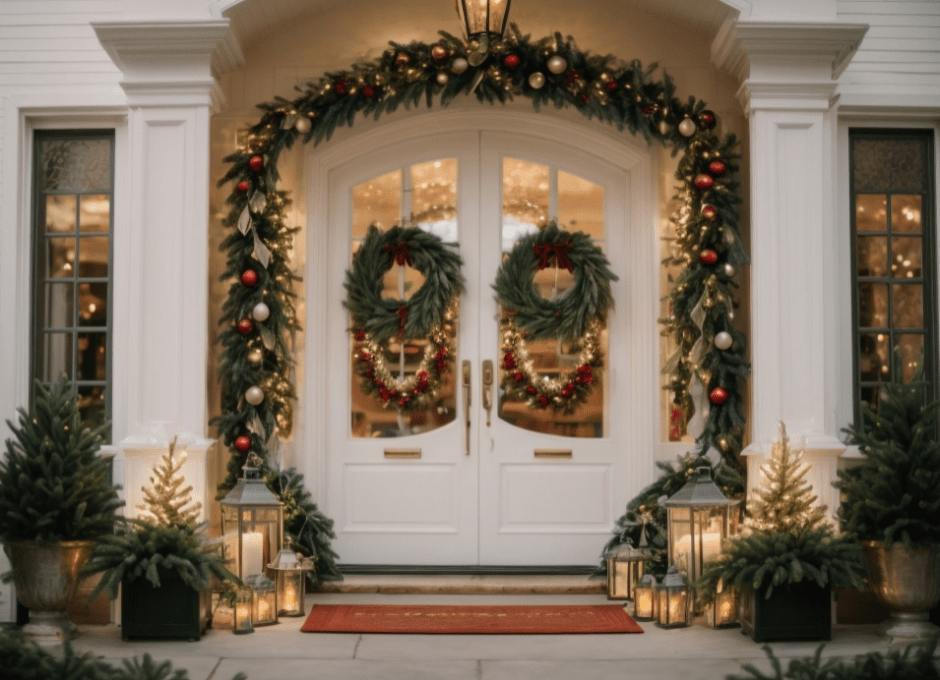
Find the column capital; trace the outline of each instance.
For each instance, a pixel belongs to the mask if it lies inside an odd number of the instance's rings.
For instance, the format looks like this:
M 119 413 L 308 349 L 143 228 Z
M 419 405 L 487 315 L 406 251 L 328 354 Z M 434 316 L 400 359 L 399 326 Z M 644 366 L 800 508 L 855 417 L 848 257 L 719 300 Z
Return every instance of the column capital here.
M 729 20 L 722 27 L 712 44 L 712 61 L 718 67 L 726 70 L 736 77 L 741 84 L 738 96 L 747 113 L 758 109 L 827 111 L 831 105 L 839 77 L 853 57 L 868 28 L 866 24 L 737 21 Z
M 139 22 L 116 21 L 112 22 L 93 22 L 92 26 L 105 50 L 123 74 L 121 85 L 125 92 L 130 106 L 212 106 L 215 110 L 222 99 L 217 78 L 244 62 L 237 39 L 231 31 L 229 19 L 214 20 L 151 21 Z

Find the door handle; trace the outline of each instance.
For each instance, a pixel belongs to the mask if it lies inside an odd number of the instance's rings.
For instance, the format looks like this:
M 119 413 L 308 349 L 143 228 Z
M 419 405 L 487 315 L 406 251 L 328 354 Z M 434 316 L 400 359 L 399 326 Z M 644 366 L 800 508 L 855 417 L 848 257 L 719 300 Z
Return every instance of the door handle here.
M 462 361 L 462 384 L 464 392 L 465 428 L 465 455 L 470 456 L 471 414 L 471 365 L 469 360 Z
M 492 360 L 484 360 L 482 363 L 482 383 L 483 387 L 482 392 L 483 405 L 486 412 L 486 427 L 491 426 L 492 393 L 493 375 L 493 364 Z

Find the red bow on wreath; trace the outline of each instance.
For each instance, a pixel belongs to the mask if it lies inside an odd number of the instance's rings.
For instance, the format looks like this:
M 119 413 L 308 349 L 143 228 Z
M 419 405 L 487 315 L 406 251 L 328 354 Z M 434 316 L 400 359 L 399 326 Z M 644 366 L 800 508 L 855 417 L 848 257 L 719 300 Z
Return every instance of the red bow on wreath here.
M 570 243 L 566 241 L 558 244 L 553 244 L 533 245 L 534 254 L 539 258 L 539 270 L 543 270 L 548 266 L 550 258 L 554 255 L 558 266 L 565 269 L 573 273 L 573 265 L 568 256 L 568 250 Z
M 402 242 L 396 245 L 387 245 L 383 247 L 383 252 L 387 252 L 391 253 L 394 260 L 397 265 L 405 265 L 406 263 L 410 266 L 412 266 L 412 260 L 406 242 Z

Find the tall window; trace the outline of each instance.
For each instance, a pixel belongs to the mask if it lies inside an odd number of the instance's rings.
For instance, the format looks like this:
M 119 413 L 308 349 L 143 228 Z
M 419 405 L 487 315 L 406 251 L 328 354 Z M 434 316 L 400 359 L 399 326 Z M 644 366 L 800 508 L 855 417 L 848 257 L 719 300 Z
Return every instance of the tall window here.
M 33 336 L 31 362 L 32 376 L 46 383 L 56 382 L 64 373 L 77 388 L 83 421 L 87 425 L 96 425 L 110 418 L 110 326 L 114 135 L 109 131 L 42 131 L 35 135 L 34 214 L 34 253 L 32 300 L 32 320 Z
M 857 129 L 850 131 L 850 152 L 851 178 L 855 343 L 855 421 L 860 422 L 860 401 L 876 406 L 880 383 L 897 379 L 912 380 L 918 362 L 923 354 L 929 393 L 936 394 L 937 386 L 936 279 L 934 205 L 933 140 L 931 131 L 909 130 L 893 131 Z M 892 358 L 896 347 L 900 353 L 900 365 L 896 365 Z

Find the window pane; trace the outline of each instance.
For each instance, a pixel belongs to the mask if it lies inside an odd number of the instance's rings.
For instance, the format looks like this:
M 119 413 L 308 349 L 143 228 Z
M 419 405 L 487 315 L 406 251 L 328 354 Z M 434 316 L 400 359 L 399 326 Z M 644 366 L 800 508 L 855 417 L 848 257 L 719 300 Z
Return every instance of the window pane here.
M 107 389 L 103 386 L 80 386 L 78 390 L 79 399 L 78 404 L 83 427 L 93 428 L 105 422 L 106 417 L 105 398 Z
M 43 345 L 43 353 L 42 370 L 40 378 L 43 382 L 50 383 L 57 382 L 64 373 L 71 379 L 73 378 L 72 367 L 72 333 L 46 333 Z
M 870 231 L 887 231 L 887 200 L 885 195 L 881 194 L 875 195 L 858 195 L 856 198 L 856 229 L 861 232 Z
M 107 326 L 107 306 L 108 284 L 104 282 L 83 282 L 78 285 L 79 293 L 79 326 Z
M 877 386 L 861 386 L 861 400 L 863 404 L 867 404 L 872 408 L 877 410 L 880 388 Z
M 438 236 L 445 242 L 456 242 L 458 238 L 457 225 L 457 159 L 449 158 L 414 165 L 410 167 L 412 192 L 411 210 L 413 223 L 425 230 Z
M 919 284 L 894 284 L 892 288 L 892 324 L 895 328 L 914 329 L 924 328 L 923 286 Z
M 902 378 L 904 382 L 908 382 L 913 381 L 918 363 L 921 359 L 924 348 L 924 334 L 902 334 L 897 336 L 896 341 L 901 353 L 901 360 Z
M 921 232 L 922 217 L 921 212 L 922 197 L 919 195 L 906 195 L 896 194 L 891 196 L 892 210 L 892 220 L 891 229 L 895 232 Z
M 79 333 L 77 337 L 78 361 L 77 380 L 106 380 L 106 349 L 107 333 Z
M 928 190 L 928 164 L 927 145 L 924 137 L 904 138 L 900 137 L 872 138 L 858 137 L 853 140 L 853 162 L 852 177 L 855 191 L 861 193 L 916 193 Z
M 46 243 L 45 271 L 43 275 L 47 278 L 70 278 L 74 276 L 75 238 L 48 238 Z
M 80 232 L 108 232 L 110 229 L 110 196 L 98 194 L 82 196 L 80 200 Z
M 85 278 L 107 278 L 109 270 L 109 237 L 84 237 L 79 239 L 80 255 L 80 265 L 79 276 Z
M 519 159 L 504 157 L 503 162 L 503 170 L 502 185 L 503 189 L 502 204 L 503 218 L 502 225 L 502 248 L 504 252 L 508 251 L 517 240 L 545 226 L 549 220 L 550 188 L 550 171 L 549 166 L 534 163 Z
M 352 192 L 352 239 L 363 239 L 369 226 L 375 224 L 386 229 L 401 221 L 402 213 L 401 197 L 402 189 L 402 173 L 400 169 L 373 178 L 366 182 L 354 186 Z
M 887 263 L 888 259 L 887 237 L 858 237 L 857 242 L 857 272 L 858 276 L 882 277 L 887 275 L 888 269 Z
M 891 274 L 893 278 L 918 278 L 922 276 L 922 240 L 918 237 L 893 237 L 892 242 L 892 253 Z
M 880 283 L 860 283 L 858 288 L 859 326 L 863 328 L 870 327 L 886 327 L 888 323 L 888 285 Z
M 861 381 L 874 381 L 885 380 L 889 379 L 890 366 L 889 355 L 890 357 L 889 336 L 885 334 L 861 334 L 859 338 L 859 373 Z
M 75 232 L 75 223 L 77 202 L 75 195 L 52 195 L 46 196 L 45 207 L 45 227 L 47 232 L 70 233 Z
M 41 141 L 39 145 L 40 187 L 42 192 L 67 192 L 71 193 L 112 192 L 111 168 L 111 139 L 65 139 L 49 138 Z
M 558 222 L 570 231 L 581 231 L 586 233 L 594 239 L 604 239 L 604 191 L 603 187 L 580 177 L 558 170 Z
M 73 326 L 74 320 L 74 283 L 47 283 L 44 288 L 45 294 L 42 303 L 44 311 L 44 327 L 62 329 Z

